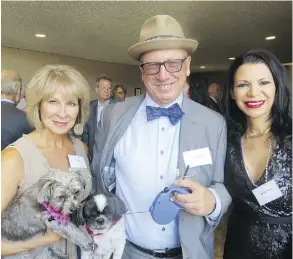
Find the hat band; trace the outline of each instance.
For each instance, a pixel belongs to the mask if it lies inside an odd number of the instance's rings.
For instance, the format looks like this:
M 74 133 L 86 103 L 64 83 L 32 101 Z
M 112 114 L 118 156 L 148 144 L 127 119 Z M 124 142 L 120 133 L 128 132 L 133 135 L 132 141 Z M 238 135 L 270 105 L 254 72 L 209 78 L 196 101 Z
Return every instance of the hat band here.
M 160 36 L 155 36 L 145 40 L 146 41 L 153 40 L 159 38 L 175 38 L 184 39 L 182 37 L 171 35 L 158 35 Z

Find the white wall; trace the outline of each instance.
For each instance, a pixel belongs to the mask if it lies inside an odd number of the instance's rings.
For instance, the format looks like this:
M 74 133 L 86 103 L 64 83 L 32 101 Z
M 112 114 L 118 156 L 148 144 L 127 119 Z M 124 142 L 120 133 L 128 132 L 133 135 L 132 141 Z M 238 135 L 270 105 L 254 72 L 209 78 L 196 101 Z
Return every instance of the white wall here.
M 24 84 L 28 83 L 35 72 L 40 68 L 48 64 L 64 64 L 72 66 L 82 73 L 92 88 L 92 100 L 97 98 L 94 89 L 96 79 L 100 73 L 105 73 L 113 79 L 113 86 L 119 83 L 123 84 L 127 90 L 127 96 L 134 96 L 134 88 L 141 88 L 144 93 L 144 87 L 141 81 L 140 72 L 138 66 L 123 65 L 76 58 L 59 55 L 45 53 L 11 48 L 1 47 L 2 55 L 2 69 L 11 69 L 19 73 L 22 78 Z

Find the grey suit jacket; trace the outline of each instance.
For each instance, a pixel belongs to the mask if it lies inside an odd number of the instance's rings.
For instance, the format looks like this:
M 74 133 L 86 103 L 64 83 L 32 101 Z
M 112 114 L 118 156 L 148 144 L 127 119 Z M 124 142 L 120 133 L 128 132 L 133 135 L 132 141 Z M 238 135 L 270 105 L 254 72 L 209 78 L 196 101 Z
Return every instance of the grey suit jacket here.
M 89 151 L 89 156 L 90 160 L 91 160 L 93 152 L 93 148 L 95 140 L 95 134 L 97 127 L 97 110 L 98 100 L 93 100 L 95 101 L 90 102 L 89 117 L 87 122 L 84 127 L 84 131 L 81 139 L 84 142 L 88 145 Z M 110 98 L 109 100 L 109 104 L 111 103 L 115 103 L 118 101 L 115 99 Z
M 14 142 L 24 134 L 26 134 L 30 133 L 34 129 L 29 123 L 26 116 L 26 113 L 16 108 L 16 105 L 3 101 L 1 101 L 1 150 L 2 150 L 12 143 Z
M 209 147 L 212 156 L 213 164 L 194 167 L 189 169 L 189 177 L 199 182 L 207 187 L 214 189 L 220 198 L 222 210 L 219 220 L 226 211 L 231 201 L 231 197 L 223 184 L 224 176 L 224 164 L 226 153 L 226 124 L 223 117 L 219 114 L 203 106 L 188 99 L 184 98 L 182 108 L 185 114 L 182 119 L 181 123 L 178 162 L 178 167 L 183 173 L 186 169 L 183 157 L 183 152 L 201 148 Z M 118 103 L 114 105 L 108 105 L 103 111 L 101 117 L 101 122 L 95 136 L 95 143 L 92 163 L 91 167 L 93 175 L 93 181 L 94 187 L 101 191 L 108 192 L 107 188 L 104 183 L 104 177 L 105 167 L 109 167 L 113 160 L 114 149 L 117 143 L 123 135 L 145 96 L 137 97 L 128 98 L 125 103 Z M 203 216 L 194 216 L 184 211 L 180 211 L 179 230 L 184 259 L 190 258 L 195 259 L 209 259 L 214 258 L 213 233 L 213 227 L 211 227 Z

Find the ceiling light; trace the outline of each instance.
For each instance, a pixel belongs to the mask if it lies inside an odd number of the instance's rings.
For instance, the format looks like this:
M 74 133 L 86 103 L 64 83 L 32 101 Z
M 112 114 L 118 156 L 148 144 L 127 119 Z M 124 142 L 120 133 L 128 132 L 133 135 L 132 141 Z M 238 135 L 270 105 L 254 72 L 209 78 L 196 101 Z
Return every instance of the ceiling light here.
M 36 37 L 41 38 L 45 38 L 47 36 L 44 34 L 35 34 Z
M 235 57 L 230 57 L 229 60 L 235 60 Z
M 275 36 L 270 36 L 265 38 L 267 40 L 273 40 L 277 37 Z
M 204 69 L 206 67 L 204 66 L 200 66 L 200 69 Z

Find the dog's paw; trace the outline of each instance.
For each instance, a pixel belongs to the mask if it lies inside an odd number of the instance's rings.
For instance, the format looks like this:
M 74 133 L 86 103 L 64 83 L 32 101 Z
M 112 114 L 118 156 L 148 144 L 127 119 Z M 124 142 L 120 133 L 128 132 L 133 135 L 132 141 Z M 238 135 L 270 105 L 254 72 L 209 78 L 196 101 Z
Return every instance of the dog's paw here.
M 59 223 L 57 221 L 53 220 L 51 220 L 50 216 L 45 222 L 46 226 L 51 229 L 55 231 L 59 229 Z
M 86 251 L 90 251 L 95 249 L 96 247 L 94 246 L 96 246 L 92 241 L 88 243 L 86 243 L 86 242 L 78 244 L 78 245 L 82 250 Z
M 92 239 L 89 236 L 85 235 L 85 236 L 77 240 L 77 244 L 82 250 L 87 251 L 94 250 L 95 248 L 95 244 L 94 244 Z
M 43 213 L 37 216 L 44 222 L 48 221 L 52 216 L 50 214 L 46 213 Z
M 51 246 L 48 249 L 49 254 L 48 252 L 48 254 L 50 257 L 51 258 L 65 259 L 69 259 L 69 256 L 65 254 L 64 254 L 59 250 Z
M 79 233 L 78 237 L 76 234 L 76 240 L 75 238 L 76 243 L 81 249 L 86 251 L 93 250 L 94 250 L 93 247 L 93 241 L 91 237 L 91 236 L 84 232 L 79 232 Z

